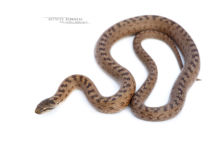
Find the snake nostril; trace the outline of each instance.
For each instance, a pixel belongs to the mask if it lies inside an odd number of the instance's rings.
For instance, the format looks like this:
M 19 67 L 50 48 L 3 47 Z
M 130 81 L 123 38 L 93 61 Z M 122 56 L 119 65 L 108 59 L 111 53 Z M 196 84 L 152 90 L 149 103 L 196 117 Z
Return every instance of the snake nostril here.
M 40 113 L 39 109 L 35 109 L 35 113 L 37 114 L 41 114 Z
M 36 109 L 35 110 L 36 115 L 37 114 L 41 114 L 43 112 L 43 108 L 39 106 L 38 105 Z

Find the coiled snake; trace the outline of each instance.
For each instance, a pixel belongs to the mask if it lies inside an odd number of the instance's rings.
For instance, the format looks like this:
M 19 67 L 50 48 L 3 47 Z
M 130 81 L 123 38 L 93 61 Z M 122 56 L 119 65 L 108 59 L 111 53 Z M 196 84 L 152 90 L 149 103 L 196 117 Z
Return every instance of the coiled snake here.
M 95 50 L 95 56 L 99 65 L 112 76 L 121 83 L 120 89 L 113 96 L 107 97 L 103 97 L 99 92 L 94 84 L 88 77 L 81 75 L 73 75 L 66 78 L 61 84 L 55 95 L 42 101 L 36 108 L 35 112 L 39 114 L 48 110 L 52 109 L 66 98 L 71 91 L 76 88 L 82 89 L 90 102 L 98 111 L 106 113 L 114 113 L 120 111 L 130 104 L 132 111 L 137 117 L 145 120 L 156 121 L 166 120 L 175 116 L 182 109 L 185 99 L 187 91 L 196 79 L 200 68 L 200 60 L 198 51 L 193 41 L 189 35 L 181 26 L 169 19 L 160 16 L 150 15 L 145 15 L 124 20 L 113 25 L 102 34 L 97 43 Z M 168 103 L 159 107 L 149 107 L 144 105 L 144 103 L 154 86 L 157 78 L 157 69 L 155 64 L 149 55 L 145 52 L 141 46 L 141 41 L 146 38 L 156 38 L 165 41 L 171 48 L 174 52 L 178 61 L 181 71 L 172 89 Z M 135 51 L 139 58 L 147 67 L 149 74 L 142 86 L 135 93 L 136 86 L 135 81 L 130 72 L 115 61 L 110 54 L 110 51 L 112 44 L 121 38 L 130 35 L 136 35 L 133 43 Z M 177 49 L 181 52 L 184 60 L 184 66 L 182 63 L 179 53 Z

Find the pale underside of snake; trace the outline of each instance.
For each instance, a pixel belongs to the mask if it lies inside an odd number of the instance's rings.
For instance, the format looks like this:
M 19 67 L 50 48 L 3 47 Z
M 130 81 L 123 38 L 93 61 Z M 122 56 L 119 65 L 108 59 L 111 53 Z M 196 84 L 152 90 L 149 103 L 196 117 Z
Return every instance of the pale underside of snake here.
M 139 118 L 143 119 L 143 120 L 158 121 L 166 120 L 177 115 L 182 108 L 185 100 L 186 94 L 188 90 L 196 79 L 200 68 L 200 60 L 198 51 L 195 44 L 189 35 L 181 26 L 169 19 L 160 16 L 150 15 L 145 15 L 132 18 L 121 21 L 112 26 L 103 33 L 96 44 L 95 53 L 96 60 L 101 67 L 121 84 L 120 89 L 113 95 L 109 97 L 105 97 L 101 95 L 92 81 L 88 77 L 81 75 L 73 75 L 66 78 L 61 84 L 54 96 L 44 100 L 40 103 L 38 105 L 35 112 L 39 114 L 51 109 L 52 109 L 66 98 L 72 90 L 77 88 L 81 89 L 94 107 L 99 111 L 105 113 L 114 113 L 120 111 L 130 104 L 132 112 Z M 141 41 L 146 38 L 156 38 L 164 41 L 171 47 L 178 61 L 181 71 L 174 84 L 167 104 L 159 107 L 147 107 L 144 103 L 152 90 L 155 84 L 157 76 L 157 69 L 155 63 L 151 58 L 144 50 L 141 45 Z M 133 43 L 135 51 L 141 61 L 145 64 L 148 71 L 148 76 L 140 88 L 135 93 L 136 87 L 135 81 L 130 72 L 115 61 L 110 54 L 111 47 L 115 42 L 123 37 L 132 35 L 136 35 Z M 181 52 L 184 61 L 183 65 L 180 57 Z

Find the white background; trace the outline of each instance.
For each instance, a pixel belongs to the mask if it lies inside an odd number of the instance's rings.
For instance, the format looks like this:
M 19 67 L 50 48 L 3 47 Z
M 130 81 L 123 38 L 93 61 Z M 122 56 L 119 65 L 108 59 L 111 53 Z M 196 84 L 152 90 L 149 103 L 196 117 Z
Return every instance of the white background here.
M 42 147 L 51 146 L 56 147 L 91 146 L 98 147 L 129 146 L 170 147 L 201 146 L 220 147 L 219 134 L 220 130 L 219 109 L 220 102 L 219 93 L 219 77 L 220 73 L 219 66 L 219 55 L 220 51 L 219 44 L 220 25 L 219 18 L 220 11 L 218 1 L 211 0 L 207 1 L 200 0 L 196 1 L 188 0 L 181 1 L 173 0 L 136 0 L 132 2 L 115 0 L 107 1 L 90 0 L 70 1 L 41 0 L 33 2 L 27 0 L 11 1 L 0 1 L 0 91 L 0 147 L 7 147 L 21 146 L 26 147 Z M 109 96 L 115 93 L 119 88 L 119 84 L 103 72 L 96 62 L 94 56 L 94 48 L 97 40 L 106 29 L 117 22 L 127 18 L 147 14 L 153 14 L 167 17 L 175 21 L 185 28 L 194 40 L 199 50 L 201 58 L 201 69 L 199 77 L 203 80 L 194 84 L 188 93 L 184 107 L 178 116 L 170 120 L 162 122 L 152 122 L 140 120 L 134 116 L 129 108 L 115 114 L 103 114 L 94 110 L 81 91 L 74 91 L 65 102 L 52 111 L 41 115 L 34 114 L 34 110 L 37 104 L 42 100 L 53 95 L 62 80 L 66 77 L 73 74 L 84 74 L 91 78 L 103 95 Z M 161 41 L 148 39 L 142 42 L 143 46 L 156 62 L 159 72 L 158 83 L 146 103 L 149 106 L 160 106 L 167 102 L 172 85 L 180 71 L 174 55 L 167 45 Z M 113 45 L 112 56 L 122 65 L 131 71 L 139 88 L 147 76 L 147 71 L 134 54 L 132 46 L 133 37 L 126 37 Z M 64 24 L 48 21 L 45 17 L 81 17 L 90 23 L 87 24 Z

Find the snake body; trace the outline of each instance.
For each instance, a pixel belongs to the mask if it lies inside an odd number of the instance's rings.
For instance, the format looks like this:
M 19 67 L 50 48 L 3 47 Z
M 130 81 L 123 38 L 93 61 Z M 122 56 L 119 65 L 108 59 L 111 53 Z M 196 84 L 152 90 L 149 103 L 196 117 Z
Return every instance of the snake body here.
M 97 43 L 95 49 L 95 56 L 98 63 L 102 68 L 118 81 L 119 81 L 121 85 L 119 90 L 114 95 L 109 97 L 105 97 L 101 95 L 92 81 L 88 77 L 81 75 L 73 75 L 66 78 L 61 84 L 54 96 L 44 100 L 38 104 L 35 112 L 39 114 L 51 109 L 67 98 L 68 95 L 73 89 L 78 88 L 83 91 L 91 103 L 98 111 L 106 113 L 114 113 L 120 111 L 130 104 L 133 113 L 139 118 L 143 119 L 143 120 L 158 121 L 166 120 L 175 116 L 182 108 L 185 100 L 186 94 L 188 90 L 196 79 L 200 68 L 200 60 L 198 51 L 195 44 L 189 35 L 181 26 L 169 19 L 164 17 L 152 15 L 147 15 L 143 16 L 140 16 L 124 20 L 113 25 L 102 34 Z M 170 46 L 177 58 L 181 71 L 172 88 L 168 104 L 158 107 L 148 107 L 144 105 L 144 103 L 154 86 L 157 78 L 157 68 L 152 58 L 145 52 L 141 46 L 141 41 L 146 38 L 156 38 L 165 41 Z M 136 86 L 134 78 L 130 72 L 115 61 L 110 54 L 111 47 L 115 42 L 123 37 L 132 35 L 136 35 L 133 43 L 135 51 L 141 61 L 145 64 L 149 74 L 142 86 L 135 93 Z M 184 60 L 184 66 L 181 60 L 178 50 L 178 48 L 182 55 Z

